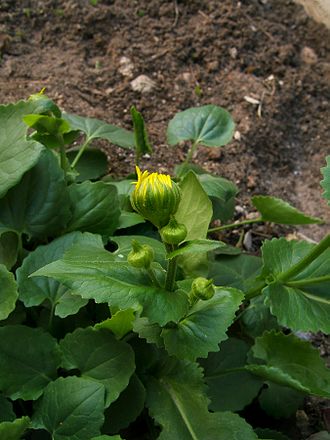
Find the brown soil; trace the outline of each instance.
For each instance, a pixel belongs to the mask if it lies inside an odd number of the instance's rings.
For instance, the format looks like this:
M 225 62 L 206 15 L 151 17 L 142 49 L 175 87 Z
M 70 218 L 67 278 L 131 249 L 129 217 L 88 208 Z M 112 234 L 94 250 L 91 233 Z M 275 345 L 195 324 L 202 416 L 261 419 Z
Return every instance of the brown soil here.
M 132 104 L 144 115 L 154 147 L 153 157 L 144 159 L 143 166 L 153 170 L 169 171 L 183 159 L 187 145 L 173 148 L 166 145 L 166 129 L 168 121 L 180 110 L 209 103 L 220 105 L 231 111 L 237 125 L 235 139 L 223 149 L 200 148 L 194 161 L 209 171 L 237 182 L 241 190 L 238 203 L 250 210 L 249 199 L 252 194 L 261 193 L 282 197 L 304 211 L 330 221 L 330 210 L 321 196 L 320 167 L 325 166 L 325 156 L 330 153 L 329 137 L 330 95 L 330 31 L 307 17 L 301 7 L 288 0 L 94 0 L 95 6 L 88 0 L 0 0 L 0 102 L 7 103 L 22 99 L 46 86 L 48 95 L 64 109 L 82 115 L 99 118 L 131 129 L 129 110 Z M 110 172 L 118 177 L 133 171 L 134 158 L 131 153 L 112 146 L 108 148 Z M 140 92 L 132 90 L 131 81 L 143 73 L 155 83 L 152 92 Z M 308 238 L 319 240 L 330 226 L 326 225 L 298 229 Z M 131 61 L 131 70 L 124 71 L 123 56 Z M 252 104 L 250 97 L 258 100 L 260 105 Z

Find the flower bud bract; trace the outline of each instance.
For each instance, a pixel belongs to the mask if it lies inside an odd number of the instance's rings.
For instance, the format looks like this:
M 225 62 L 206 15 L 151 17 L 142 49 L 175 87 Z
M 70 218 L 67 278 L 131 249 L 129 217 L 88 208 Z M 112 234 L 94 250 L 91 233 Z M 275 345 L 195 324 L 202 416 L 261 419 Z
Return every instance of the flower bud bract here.
M 142 173 L 138 167 L 136 167 L 137 175 L 138 180 L 131 196 L 131 203 L 134 209 L 143 217 L 153 223 L 156 227 L 160 228 L 166 225 L 169 221 L 171 216 L 177 211 L 180 200 L 180 190 L 176 183 L 172 181 L 169 175 L 155 173 L 149 174 L 148 170 Z
M 202 300 L 208 300 L 212 298 L 214 296 L 215 292 L 215 288 L 213 284 L 213 279 L 209 280 L 200 276 L 193 281 L 191 289 L 191 299 L 194 301 L 201 299 Z
M 164 243 L 168 244 L 177 245 L 183 241 L 186 238 L 187 234 L 187 229 L 185 225 L 184 224 L 180 224 L 176 221 L 174 217 L 172 217 L 167 225 L 163 227 L 160 231 L 160 234 L 162 239 Z
M 154 252 L 152 248 L 148 245 L 141 245 L 138 241 L 134 240 L 132 242 L 132 251 L 128 255 L 127 260 L 130 265 L 137 268 L 141 268 L 148 269 L 150 266 L 154 258 Z

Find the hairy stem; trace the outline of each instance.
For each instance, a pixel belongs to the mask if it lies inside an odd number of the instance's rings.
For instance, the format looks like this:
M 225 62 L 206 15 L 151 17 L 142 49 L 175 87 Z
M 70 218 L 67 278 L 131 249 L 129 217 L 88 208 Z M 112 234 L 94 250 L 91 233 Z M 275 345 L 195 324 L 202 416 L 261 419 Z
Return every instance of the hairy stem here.
M 194 142 L 193 142 L 188 152 L 185 160 L 184 163 L 187 164 L 191 162 L 198 146 L 198 142 L 196 141 Z

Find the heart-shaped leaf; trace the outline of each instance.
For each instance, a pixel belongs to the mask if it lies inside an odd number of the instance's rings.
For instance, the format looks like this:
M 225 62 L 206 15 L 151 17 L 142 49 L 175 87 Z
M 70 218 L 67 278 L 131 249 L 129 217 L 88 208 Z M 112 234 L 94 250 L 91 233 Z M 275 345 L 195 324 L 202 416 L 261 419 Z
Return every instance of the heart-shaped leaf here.
M 0 423 L 0 437 L 1 439 L 10 440 L 20 440 L 25 431 L 30 427 L 30 421 L 29 417 L 22 417 L 22 418 L 14 420 L 14 421 Z
M 0 264 L 0 286 L 1 284 L 0 293 L 0 320 L 6 319 L 9 315 L 15 308 L 16 301 L 18 297 L 17 287 L 15 279 L 13 274 L 2 264 Z
M 78 174 L 75 180 L 78 184 L 86 180 L 94 180 L 99 178 L 103 176 L 107 173 L 108 165 L 107 158 L 104 152 L 98 149 L 94 148 L 87 148 L 82 155 L 79 160 L 75 168 Z M 71 164 L 79 151 L 72 150 L 66 153 L 69 160 Z

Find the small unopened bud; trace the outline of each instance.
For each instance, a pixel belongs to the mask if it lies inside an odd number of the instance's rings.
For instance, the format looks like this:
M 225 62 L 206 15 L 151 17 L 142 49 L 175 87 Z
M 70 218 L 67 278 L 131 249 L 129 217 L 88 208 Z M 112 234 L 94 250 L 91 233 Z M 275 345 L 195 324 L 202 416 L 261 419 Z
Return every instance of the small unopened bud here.
M 215 288 L 213 284 L 213 279 L 209 280 L 200 276 L 193 281 L 191 289 L 191 293 L 190 296 L 192 301 L 201 300 L 207 300 L 211 299 L 214 295 L 215 293 Z
M 187 234 L 187 229 L 185 225 L 184 224 L 180 224 L 176 221 L 174 217 L 172 217 L 167 225 L 163 227 L 160 231 L 160 234 L 162 239 L 164 243 L 168 244 L 177 245 L 183 241 L 186 238 Z
M 152 248 L 148 245 L 141 245 L 138 241 L 134 240 L 132 242 L 132 251 L 128 255 L 127 260 L 130 265 L 134 267 L 139 268 L 149 269 L 150 266 L 154 258 L 154 252 Z

